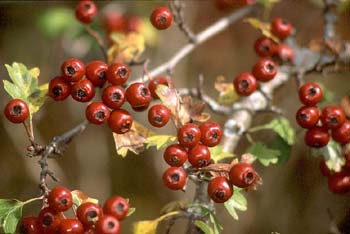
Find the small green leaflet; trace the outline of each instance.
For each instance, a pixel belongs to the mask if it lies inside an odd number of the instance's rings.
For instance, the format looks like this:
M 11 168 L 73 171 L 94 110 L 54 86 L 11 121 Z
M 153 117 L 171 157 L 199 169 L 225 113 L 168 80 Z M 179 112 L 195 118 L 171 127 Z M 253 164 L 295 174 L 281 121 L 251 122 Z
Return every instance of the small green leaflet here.
M 213 228 L 214 234 L 220 234 L 220 231 L 224 230 L 223 229 L 223 227 L 219 224 L 217 219 L 213 213 L 211 211 L 210 215 L 209 213 L 210 221 L 213 225 L 214 229 Z
M 198 220 L 196 220 L 195 223 L 196 226 L 202 230 L 204 234 L 214 234 L 214 231 L 213 230 L 209 225 L 202 221 Z
M 232 197 L 227 201 L 224 204 L 225 207 L 231 216 L 236 220 L 239 220 L 238 215 L 236 211 L 236 209 L 242 211 L 246 211 L 247 209 L 247 201 L 246 199 L 241 192 L 241 189 L 236 187 L 234 187 L 234 192 Z
M 131 216 L 136 210 L 137 209 L 133 207 L 129 207 L 131 208 L 128 210 L 127 216 Z
M 262 143 L 256 143 L 248 148 L 246 152 L 253 154 L 255 158 L 259 160 L 259 162 L 263 164 L 264 166 L 268 166 L 270 163 L 274 164 L 278 162 L 279 157 L 281 154 L 281 152 L 280 151 L 268 148 L 267 146 Z
M 146 138 L 146 142 L 147 146 L 146 147 L 147 149 L 151 147 L 155 146 L 157 150 L 158 150 L 165 147 L 176 140 L 177 139 L 176 136 L 168 135 L 153 135 L 155 136 L 150 136 Z
M 213 147 L 209 147 L 209 150 L 211 154 L 211 160 L 212 158 L 215 162 L 216 163 L 225 158 L 234 157 L 234 154 L 227 152 L 223 152 L 222 146 L 220 145 Z
M 338 143 L 333 140 L 331 140 L 328 144 L 328 145 L 319 149 L 316 149 L 312 150 L 312 155 L 317 157 L 322 155 L 328 168 L 333 171 L 337 172 L 341 171 L 343 165 L 344 167 L 345 163 L 345 159 L 342 153 L 341 147 Z

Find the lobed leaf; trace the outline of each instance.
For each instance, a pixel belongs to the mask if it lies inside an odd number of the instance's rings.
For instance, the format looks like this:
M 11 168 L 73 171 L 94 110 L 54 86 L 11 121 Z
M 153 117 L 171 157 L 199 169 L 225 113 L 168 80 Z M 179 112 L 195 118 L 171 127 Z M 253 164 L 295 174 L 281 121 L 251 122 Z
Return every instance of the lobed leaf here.
M 251 26 L 259 30 L 265 36 L 271 39 L 277 43 L 280 43 L 280 40 L 271 33 L 271 30 L 270 23 L 267 23 L 263 22 L 256 18 L 247 18 L 243 21 L 249 23 Z
M 242 191 L 240 188 L 234 187 L 234 191 L 233 195 L 229 200 L 224 203 L 224 205 L 229 214 L 236 220 L 239 220 L 238 215 L 236 210 L 245 211 L 247 210 L 247 201 L 246 199 L 241 192 Z
M 278 161 L 278 159 L 281 154 L 281 152 L 277 150 L 268 148 L 267 146 L 262 143 L 256 143 L 248 148 L 246 151 L 249 153 L 250 153 L 255 156 L 255 158 L 259 160 L 259 162 L 263 164 L 265 166 L 267 166 L 272 163 L 273 164 L 277 163 Z
M 92 202 L 93 203 L 98 204 L 98 200 L 90 197 L 83 192 L 79 190 L 73 190 L 75 191 L 71 191 L 71 192 L 73 199 L 73 203 L 78 206 L 79 206 L 84 203 L 88 202 Z
M 133 228 L 133 233 L 136 234 L 156 234 L 156 231 L 159 223 L 166 218 L 179 214 L 179 211 L 175 211 L 163 215 L 158 218 L 153 220 L 149 220 L 141 221 L 134 223 Z
M 229 152 L 224 152 L 222 147 L 223 146 L 219 145 L 214 147 L 209 147 L 209 150 L 211 154 L 211 159 L 213 159 L 215 163 L 216 163 L 225 158 L 234 157 L 234 154 Z
M 158 150 L 165 147 L 175 141 L 176 141 L 177 137 L 176 136 L 168 135 L 155 135 L 146 138 L 146 147 L 147 149 L 151 147 L 155 146 L 157 150 Z
M 200 220 L 196 220 L 194 224 L 205 234 L 214 234 L 214 232 L 212 228 L 206 223 Z

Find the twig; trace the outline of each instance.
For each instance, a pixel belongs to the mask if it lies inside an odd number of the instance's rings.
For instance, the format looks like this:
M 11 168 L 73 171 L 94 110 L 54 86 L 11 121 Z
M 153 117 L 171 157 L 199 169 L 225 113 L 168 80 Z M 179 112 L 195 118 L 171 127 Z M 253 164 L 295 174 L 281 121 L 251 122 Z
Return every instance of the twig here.
M 108 61 L 107 49 L 106 49 L 104 41 L 98 32 L 92 29 L 89 25 L 85 25 L 85 28 L 88 33 L 94 38 L 95 38 L 95 39 L 99 46 L 101 50 L 105 61 Z
M 326 41 L 329 39 L 333 38 L 335 34 L 334 25 L 337 20 L 337 17 L 335 13 L 339 0 L 324 0 L 324 6 L 325 4 L 324 11 L 324 40 Z

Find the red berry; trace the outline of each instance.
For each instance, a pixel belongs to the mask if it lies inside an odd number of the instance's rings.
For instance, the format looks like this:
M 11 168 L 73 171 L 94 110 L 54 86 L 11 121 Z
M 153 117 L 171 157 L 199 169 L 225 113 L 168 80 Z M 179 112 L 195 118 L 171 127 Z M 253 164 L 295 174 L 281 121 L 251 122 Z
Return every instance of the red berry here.
M 77 208 L 76 213 L 77 217 L 86 229 L 87 228 L 91 228 L 100 217 L 102 217 L 102 210 L 99 205 L 96 204 L 91 202 L 87 202 L 82 204 Z
M 57 186 L 58 187 L 54 187 L 50 192 L 48 196 L 48 202 L 50 209 L 56 212 L 61 212 L 66 211 L 72 207 L 73 201 L 72 195 L 70 191 L 66 188 L 65 187 Z
M 126 99 L 134 110 L 137 111 L 142 111 L 148 108 L 149 104 L 151 101 L 151 95 L 149 90 L 145 85 L 145 84 L 141 82 L 137 82 L 132 84 L 127 88 L 125 93 Z
M 37 218 L 33 216 L 27 216 L 22 218 L 20 223 L 19 226 L 19 234 L 35 234 L 39 233 L 39 231 L 37 225 Z
M 52 79 L 49 83 L 49 89 L 48 87 L 49 92 L 49 96 L 56 101 L 61 101 L 66 99 L 70 94 L 71 90 L 70 83 L 67 81 L 66 81 L 64 77 L 60 76 L 56 76 L 56 77 Z
M 87 102 L 91 100 L 95 95 L 95 90 L 94 86 L 90 80 L 80 80 L 72 86 L 71 91 L 71 95 L 73 99 L 79 102 Z
M 294 60 L 294 50 L 293 52 L 292 48 L 285 44 L 278 44 L 276 48 L 276 56 L 283 62 L 293 62 Z
M 170 167 L 163 173 L 163 177 L 162 177 L 164 185 L 170 189 L 173 190 L 179 190 L 183 188 L 186 184 L 187 179 L 187 175 L 184 169 L 180 167 Z
M 190 163 L 193 167 L 198 168 L 207 166 L 210 162 L 211 158 L 211 155 L 209 150 L 207 146 L 200 144 L 199 144 L 195 146 L 188 152 L 188 159 Z
M 232 184 L 238 187 L 242 188 L 246 188 L 254 184 L 257 178 L 257 174 L 255 170 L 251 165 L 251 164 L 246 163 L 242 162 L 236 164 L 232 166 L 229 173 L 229 177 Z
M 115 11 L 110 11 L 106 13 L 103 18 L 103 23 L 105 28 L 107 32 L 107 34 L 110 34 L 114 32 L 123 32 L 125 29 L 125 19 L 123 15 Z
M 264 36 L 263 36 L 259 38 L 255 41 L 254 47 L 256 54 L 262 57 L 268 57 L 274 55 L 276 51 L 277 47 L 276 48 L 276 43 L 269 38 Z
M 108 69 L 108 65 L 105 63 L 101 61 L 93 61 L 89 63 L 86 68 L 86 78 L 92 82 L 95 86 L 101 86 L 105 83 L 107 79 L 106 77 L 106 73 Z
M 201 138 L 201 132 L 198 126 L 194 124 L 190 123 L 189 123 L 185 125 L 184 125 L 178 130 L 177 137 L 180 144 L 185 147 L 191 148 L 198 144 Z
M 124 103 L 125 101 L 125 91 L 121 86 L 113 85 L 111 86 L 109 86 L 104 89 L 102 95 L 102 100 L 105 105 L 112 109 L 120 109 Z
M 318 108 L 316 107 L 312 107 L 304 106 L 300 108 L 296 114 L 296 119 L 299 125 L 303 128 L 311 128 L 315 127 L 319 120 L 320 115 L 319 112 L 320 112 Z
M 227 201 L 233 194 L 233 188 L 231 183 L 226 177 L 218 176 L 210 181 L 208 185 L 208 193 L 212 200 L 217 203 L 223 203 Z
M 331 129 L 339 128 L 345 121 L 345 113 L 341 107 L 337 106 L 326 106 L 328 107 L 324 107 L 321 114 L 320 119 L 324 127 Z
M 314 106 L 321 101 L 323 97 L 323 93 L 321 88 L 318 84 L 311 82 L 310 82 L 303 85 L 299 88 L 299 98 L 302 103 L 307 106 Z
M 74 218 L 66 218 L 61 221 L 60 228 L 60 234 L 83 234 L 84 232 L 83 226 L 81 222 L 78 219 Z
M 164 153 L 164 159 L 168 165 L 175 167 L 179 167 L 183 165 L 186 161 L 188 156 L 187 157 L 187 153 L 184 147 L 179 144 L 172 144 L 167 147 Z
M 75 12 L 76 18 L 81 22 L 87 24 L 91 23 L 93 19 L 96 16 L 97 12 L 97 8 L 93 1 L 87 0 L 81 0 L 76 7 Z
M 128 18 L 127 17 L 126 27 L 126 31 L 129 32 L 140 32 L 140 28 L 142 27 L 143 23 L 142 19 L 140 17 L 136 16 L 132 16 Z
M 158 8 L 154 9 L 150 17 L 150 20 L 153 26 L 159 30 L 163 30 L 166 29 L 171 26 L 173 18 L 171 11 L 166 7 L 156 7 Z
M 121 63 L 113 63 L 108 69 L 106 74 L 108 82 L 109 82 L 114 85 L 121 85 L 125 83 L 128 79 L 131 73 L 131 71 L 129 67 L 128 66 Z
M 271 32 L 277 37 L 282 40 L 283 40 L 289 36 L 292 32 L 293 27 L 292 26 L 290 23 L 283 19 L 279 18 L 275 18 L 271 23 Z
M 28 118 L 29 114 L 29 109 L 27 105 L 23 100 L 19 99 L 11 99 L 7 104 L 4 109 L 4 113 L 7 119 L 13 123 L 21 123 L 25 121 Z
M 332 130 L 332 136 L 334 140 L 342 144 L 346 144 L 350 142 L 350 122 L 349 120 L 345 120 L 345 121 L 339 128 L 333 129 Z
M 104 123 L 107 122 L 110 116 L 110 112 L 107 106 L 106 106 L 101 102 L 92 102 L 87 106 L 85 114 L 86 114 L 86 117 L 89 122 L 94 124 L 99 125 Z
M 277 67 L 275 63 L 272 60 L 268 59 L 260 59 L 254 66 L 252 70 L 252 73 L 255 78 L 260 81 L 265 82 L 272 80 L 276 75 L 277 73 Z
M 202 144 L 207 145 L 205 146 L 212 147 L 217 145 L 220 143 L 222 136 L 222 131 L 221 126 L 217 123 L 212 121 L 208 121 L 203 123 L 199 126 L 201 133 L 201 140 Z
M 37 221 L 38 229 L 41 231 L 38 233 L 45 234 L 50 234 L 57 233 L 59 230 L 60 225 L 62 220 L 63 220 L 62 213 L 56 213 L 49 207 L 42 209 L 39 214 Z
M 168 79 L 165 77 L 159 77 L 152 79 L 149 83 L 148 87 L 150 91 L 151 95 L 154 99 L 159 99 L 159 98 L 155 91 L 158 85 L 160 84 L 168 86 L 169 84 Z
M 171 114 L 170 110 L 165 106 L 161 104 L 156 104 L 149 109 L 148 114 L 148 119 L 151 125 L 159 128 L 164 126 L 169 122 Z
M 330 139 L 330 137 L 327 129 L 319 127 L 315 127 L 315 128 L 308 129 L 306 133 L 304 138 L 306 145 L 311 146 L 309 147 L 319 148 L 323 147 L 327 145 Z
M 133 118 L 129 112 L 125 110 L 121 109 L 120 110 L 116 110 L 111 113 L 108 122 L 109 126 L 112 130 L 114 132 L 118 134 L 123 134 L 129 131 L 131 128 L 133 122 Z
M 113 216 L 117 219 L 119 220 L 123 220 L 127 215 L 130 207 L 128 202 L 125 198 L 118 196 L 112 196 L 106 201 L 103 207 L 103 210 L 104 214 L 112 215 Z
M 248 73 L 241 73 L 235 78 L 234 82 L 234 86 L 237 93 L 242 96 L 248 96 L 252 94 L 257 88 L 257 86 L 258 84 L 256 79 L 252 74 Z
M 328 178 L 328 186 L 330 191 L 334 193 L 340 194 L 344 194 L 350 192 L 350 176 L 345 174 L 341 172 L 337 173 L 335 173 L 331 174 Z
M 320 161 L 319 165 L 320 171 L 323 176 L 328 177 L 332 174 L 334 173 L 329 169 L 324 160 L 323 160 L 321 161 Z
M 95 229 L 97 234 L 119 234 L 120 230 L 120 224 L 118 220 L 113 216 L 109 215 L 105 215 L 99 219 L 96 224 Z
M 85 67 L 84 63 L 80 60 L 75 58 L 71 58 L 64 61 L 64 62 L 61 66 L 61 71 L 64 78 L 69 82 L 76 82 L 80 80 L 84 77 L 85 73 Z

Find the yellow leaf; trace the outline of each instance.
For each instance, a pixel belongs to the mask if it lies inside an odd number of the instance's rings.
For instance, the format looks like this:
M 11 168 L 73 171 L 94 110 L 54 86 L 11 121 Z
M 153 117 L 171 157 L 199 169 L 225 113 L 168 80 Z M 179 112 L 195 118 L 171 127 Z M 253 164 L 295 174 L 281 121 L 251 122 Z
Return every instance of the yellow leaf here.
M 153 135 L 155 136 L 151 136 L 146 139 L 147 145 L 147 149 L 153 146 L 156 146 L 157 150 L 164 147 L 173 142 L 178 138 L 176 136 L 166 135 Z
M 83 192 L 79 190 L 73 190 L 75 191 L 71 191 L 72 197 L 73 195 L 73 200 L 74 204 L 76 204 L 78 206 L 82 204 L 87 202 L 91 202 L 95 204 L 98 204 L 98 200 L 90 197 L 88 196 Z
M 158 39 L 158 33 L 155 29 L 150 22 L 149 18 L 142 18 L 142 23 L 139 29 L 140 34 L 144 36 L 146 44 L 153 46 L 157 45 Z
M 215 89 L 219 92 L 219 96 L 217 100 L 219 104 L 228 105 L 234 103 L 238 98 L 239 97 L 235 91 L 232 82 L 226 82 L 226 81 L 225 77 L 221 76 L 220 76 L 216 78 L 215 85 L 214 84 Z
M 176 215 L 180 213 L 180 211 L 176 211 L 165 214 L 156 219 L 152 220 L 141 221 L 134 223 L 133 232 L 135 234 L 156 234 L 157 227 L 160 222 L 166 218 Z
M 280 40 L 271 33 L 271 30 L 270 23 L 267 23 L 263 22 L 256 18 L 247 18 L 243 21 L 248 23 L 252 26 L 260 31 L 265 36 L 271 39 L 277 43 L 280 43 Z

